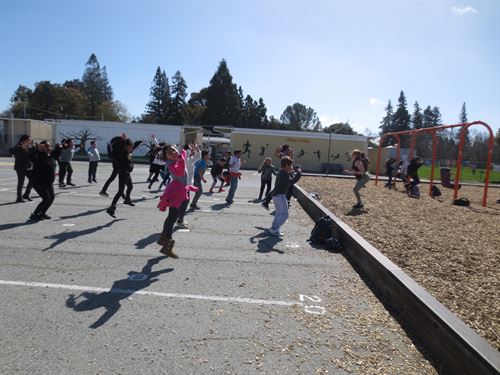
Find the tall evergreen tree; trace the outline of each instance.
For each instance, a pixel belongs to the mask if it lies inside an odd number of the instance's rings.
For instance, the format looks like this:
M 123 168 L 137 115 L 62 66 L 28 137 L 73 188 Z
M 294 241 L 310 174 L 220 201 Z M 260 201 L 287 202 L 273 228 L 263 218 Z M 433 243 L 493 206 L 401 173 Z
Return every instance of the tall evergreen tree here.
M 438 126 L 442 125 L 441 113 L 440 112 L 439 107 L 436 106 L 432 108 L 432 126 Z
M 434 117 L 432 109 L 430 106 L 427 106 L 423 113 L 423 127 L 425 128 L 429 128 L 434 126 Z
M 101 69 L 98 61 L 96 55 L 92 53 L 86 64 L 86 68 L 83 75 L 82 79 L 85 95 L 87 96 L 89 107 L 88 115 L 95 118 L 98 114 L 97 109 L 104 101 L 112 101 L 113 97 L 112 89 L 108 81 L 106 69 Z
M 267 108 L 266 107 L 262 98 L 259 98 L 257 110 L 259 118 L 260 128 L 268 128 Z
M 461 111 L 459 115 L 459 122 L 462 123 L 468 123 L 468 118 L 466 108 L 466 103 L 464 102 L 462 106 Z M 472 145 L 471 144 L 470 136 L 469 131 L 467 128 L 465 131 L 465 140 L 464 138 L 466 150 L 464 150 L 467 155 L 469 150 L 467 150 L 467 148 Z M 458 143 L 460 140 L 460 135 L 461 129 L 457 129 L 459 130 L 456 133 L 456 142 Z
M 414 106 L 414 110 L 413 114 L 411 118 L 412 126 L 413 129 L 419 129 L 423 127 L 423 117 L 421 109 L 418 102 L 416 101 L 415 100 Z
M 170 109 L 169 124 L 182 125 L 186 123 L 185 111 L 186 107 L 187 85 L 185 80 L 182 76 L 180 71 L 177 71 L 172 78 L 172 96 Z
M 407 109 L 407 101 L 403 91 L 401 91 L 398 101 L 398 106 L 394 114 L 393 119 L 393 131 L 405 131 L 410 130 L 410 115 Z
M 241 100 L 238 91 L 237 86 L 233 83 L 233 79 L 230 73 L 224 58 L 220 63 L 217 70 L 211 80 L 206 93 L 207 107 L 203 114 L 202 122 L 206 125 L 238 125 L 241 117 Z
M 459 119 L 460 123 L 467 123 L 468 121 L 466 109 L 466 103 L 464 102 L 462 106 L 461 113 L 460 111 Z
M 380 129 L 380 135 L 391 132 L 393 128 L 393 115 L 394 117 L 392 102 L 391 104 L 391 100 L 389 100 L 387 105 L 385 109 L 386 113 L 384 117 L 381 122 Z M 396 142 L 395 141 L 392 137 L 390 138 L 384 138 L 382 145 L 384 147 L 388 145 L 392 145 Z
M 144 121 L 161 124 L 167 124 L 169 119 L 171 102 L 170 93 L 170 89 L 167 75 L 158 65 L 150 91 L 150 100 L 146 106 L 146 113 L 143 115 Z

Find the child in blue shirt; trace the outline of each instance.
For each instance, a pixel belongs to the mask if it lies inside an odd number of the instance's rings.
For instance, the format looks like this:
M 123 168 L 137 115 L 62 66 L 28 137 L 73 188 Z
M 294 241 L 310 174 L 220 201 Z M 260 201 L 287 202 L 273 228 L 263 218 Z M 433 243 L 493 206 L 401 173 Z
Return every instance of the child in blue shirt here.
M 209 159 L 209 155 L 208 151 L 202 151 L 201 157 L 203 157 L 195 163 L 194 174 L 194 180 L 193 185 L 197 187 L 198 189 L 191 203 L 190 207 L 193 209 L 201 209 L 197 204 L 198 200 L 201 195 L 203 191 L 202 182 L 204 183 L 208 182 L 203 177 L 205 172 L 207 168 L 207 162 Z

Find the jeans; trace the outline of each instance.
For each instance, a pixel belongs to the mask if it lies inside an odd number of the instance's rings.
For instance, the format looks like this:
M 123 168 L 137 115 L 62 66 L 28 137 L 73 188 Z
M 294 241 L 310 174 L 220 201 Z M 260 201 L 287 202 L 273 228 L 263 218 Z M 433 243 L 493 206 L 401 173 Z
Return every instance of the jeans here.
M 286 194 L 279 194 L 272 197 L 275 208 L 275 214 L 271 229 L 275 231 L 279 231 L 280 227 L 285 223 L 288 218 L 288 202 L 286 198 Z
M 33 213 L 35 216 L 45 214 L 52 204 L 54 200 L 55 196 L 53 186 L 52 184 L 48 185 L 35 185 L 33 186 L 36 192 L 38 193 L 42 200 L 38 205 Z
M 271 184 L 272 180 L 271 179 L 267 180 L 261 179 L 260 191 L 258 199 L 262 199 L 264 188 L 267 187 L 266 190 L 266 192 L 264 196 L 267 196 L 269 193 L 271 189 Z
M 98 163 L 98 161 L 90 161 L 89 163 L 88 180 L 91 181 L 96 181 L 96 174 Z
M 70 162 L 60 162 L 59 179 L 59 184 L 64 184 L 64 180 L 67 174 L 67 183 L 70 184 L 73 171 L 72 167 Z
M 233 202 L 234 197 L 238 184 L 238 177 L 236 176 L 231 176 L 230 179 L 230 188 L 228 194 L 226 198 L 226 202 L 231 203 Z
M 17 198 L 20 199 L 22 198 L 22 192 L 24 185 L 25 177 L 29 178 L 28 179 L 28 184 L 25 191 L 24 196 L 29 197 L 32 188 L 31 175 L 32 170 L 16 170 L 17 175 L 18 179 L 17 190 Z
M 128 201 L 130 200 L 130 194 L 133 188 L 133 186 L 130 173 L 128 172 L 121 172 L 118 174 L 119 180 L 119 186 L 118 191 L 114 197 L 112 203 L 113 206 L 116 206 L 117 203 L 120 198 L 123 194 L 125 189 L 125 185 L 127 187 L 125 200 Z
M 370 180 L 370 176 L 366 173 L 362 175 L 361 179 L 357 180 L 357 182 L 354 188 L 353 187 L 353 191 L 356 197 L 358 205 L 362 203 L 360 193 L 359 194 L 360 189 L 366 185 Z
M 106 192 L 110 184 L 118 175 L 118 171 L 113 162 L 113 168 L 112 173 L 106 182 L 101 190 L 101 192 Z
M 191 206 L 195 206 L 197 203 L 200 197 L 203 192 L 203 188 L 201 178 L 195 175 L 193 185 L 198 188 L 198 191 L 196 192 L 191 204 Z

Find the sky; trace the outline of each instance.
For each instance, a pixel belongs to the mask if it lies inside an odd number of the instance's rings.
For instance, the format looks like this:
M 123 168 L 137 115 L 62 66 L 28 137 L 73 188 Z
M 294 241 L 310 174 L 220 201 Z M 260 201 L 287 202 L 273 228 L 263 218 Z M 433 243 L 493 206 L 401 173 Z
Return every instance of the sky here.
M 105 65 L 115 98 L 126 105 L 131 116 L 144 113 L 156 67 L 160 66 L 170 77 L 179 69 L 187 82 L 189 94 L 207 86 L 222 58 L 226 60 L 234 82 L 255 99 L 263 97 L 269 114 L 279 118 L 286 106 L 299 102 L 315 110 L 323 125 L 348 121 L 356 131 L 377 133 L 389 99 L 395 107 L 401 90 L 405 92 L 411 113 L 415 100 L 424 108 L 428 105 L 440 107 L 444 124 L 457 123 L 462 104 L 466 103 L 469 121 L 482 120 L 497 130 L 500 125 L 500 1 L 406 1 L 402 0 L 326 1 L 136 1 L 88 0 L 46 1 L 1 0 L 0 5 L 0 111 L 7 109 L 13 92 L 21 84 L 33 88 L 36 81 L 47 80 L 56 83 L 82 77 L 88 57 L 95 52 L 101 66 Z

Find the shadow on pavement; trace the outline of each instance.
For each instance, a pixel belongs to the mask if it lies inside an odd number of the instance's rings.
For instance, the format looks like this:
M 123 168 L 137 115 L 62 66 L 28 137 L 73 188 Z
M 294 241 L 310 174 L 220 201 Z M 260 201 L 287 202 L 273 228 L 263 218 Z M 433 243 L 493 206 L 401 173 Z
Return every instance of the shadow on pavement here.
M 165 255 L 148 260 L 140 272 L 134 271 L 127 272 L 128 277 L 115 281 L 109 291 L 100 293 L 86 292 L 82 292 L 77 296 L 70 294 L 66 301 L 66 307 L 71 308 L 75 311 L 79 312 L 96 310 L 103 307 L 105 310 L 101 317 L 88 327 L 95 329 L 100 327 L 115 315 L 121 307 L 120 301 L 127 298 L 136 292 L 146 288 L 158 280 L 156 277 L 162 274 L 172 272 L 174 268 L 168 268 L 152 272 L 153 265 L 158 264 L 160 260 L 168 258 Z M 129 276 L 143 274 L 147 277 L 144 280 L 130 281 Z M 84 300 L 78 301 L 81 297 Z
M 52 249 L 68 240 L 70 240 L 82 236 L 94 233 L 102 229 L 109 227 L 114 223 L 119 221 L 126 220 L 124 219 L 115 219 L 110 222 L 104 225 L 100 225 L 93 228 L 77 231 L 69 231 L 71 232 L 64 231 L 54 235 L 44 237 L 50 239 L 56 239 L 56 241 L 51 244 L 48 248 L 41 250 L 46 251 Z
M 282 238 L 269 235 L 267 228 L 259 227 L 254 228 L 261 230 L 262 232 L 254 236 L 250 237 L 250 243 L 254 244 L 257 242 L 257 252 L 260 253 L 268 253 L 273 251 L 284 255 L 284 251 L 274 248 L 275 245 L 282 241 Z M 259 239 L 258 241 L 255 239 Z
M 154 233 L 145 238 L 139 240 L 134 244 L 137 249 L 143 249 L 149 245 L 158 241 L 160 237 L 160 233 Z
M 368 210 L 362 208 L 362 209 L 357 208 L 353 208 L 348 212 L 347 211 L 346 216 L 357 216 L 368 213 Z
M 75 218 L 92 215 L 95 214 L 105 211 L 106 211 L 106 208 L 101 208 L 103 209 L 90 210 L 80 213 L 72 215 L 62 216 L 60 216 L 60 217 L 57 221 L 68 219 Z
M 219 203 L 211 206 L 211 209 L 215 211 L 219 211 L 224 209 L 225 208 L 229 207 L 229 204 L 227 203 Z
M 7 230 L 18 227 L 28 225 L 34 224 L 37 222 L 35 221 L 27 220 L 27 221 L 19 223 L 14 223 L 0 224 L 0 231 Z

